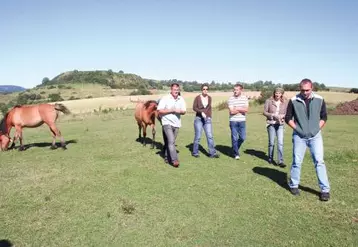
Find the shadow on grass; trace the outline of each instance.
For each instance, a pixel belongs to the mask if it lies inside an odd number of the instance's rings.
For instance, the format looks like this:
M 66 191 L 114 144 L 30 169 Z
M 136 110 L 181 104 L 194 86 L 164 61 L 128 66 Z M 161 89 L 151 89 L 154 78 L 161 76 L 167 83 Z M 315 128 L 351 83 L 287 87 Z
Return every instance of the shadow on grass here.
M 228 146 L 222 145 L 216 145 L 216 150 L 227 156 L 231 158 L 232 156 L 233 158 L 232 148 Z
M 209 157 L 210 155 L 203 147 L 203 146 L 199 144 L 199 152 L 203 153 L 204 155 Z M 188 148 L 191 154 L 193 151 L 193 143 L 186 145 L 186 148 Z
M 287 177 L 287 173 L 275 169 L 264 167 L 255 167 L 252 169 L 254 173 L 264 176 L 270 179 L 286 190 L 290 191 L 290 189 L 288 185 Z M 300 185 L 299 188 L 300 189 L 306 192 L 319 196 L 320 192 L 314 189 L 304 186 Z
M 155 149 L 158 149 L 163 150 L 163 144 L 159 142 L 154 141 L 154 145 Z M 151 146 L 152 144 L 152 139 L 151 139 L 147 137 L 146 136 L 145 141 L 147 146 Z M 136 142 L 138 142 L 142 144 L 143 137 L 142 138 L 138 138 L 137 137 Z
M 13 245 L 10 241 L 5 239 L 1 239 L 0 242 L 0 247 L 12 247 Z
M 38 147 L 42 148 L 47 147 L 51 147 L 52 143 L 53 142 L 40 142 L 36 143 L 26 144 L 24 146 L 24 150 L 26 150 L 33 147 Z M 75 144 L 79 142 L 76 140 L 69 140 L 64 142 L 67 148 L 68 144 Z M 56 145 L 57 148 L 61 147 L 61 144 L 57 142 Z M 18 149 L 19 147 L 20 146 L 16 146 L 15 148 L 14 146 L 14 149 Z
M 243 152 L 245 153 L 263 160 L 268 161 L 268 157 L 266 153 L 260 150 L 251 149 L 247 149 Z

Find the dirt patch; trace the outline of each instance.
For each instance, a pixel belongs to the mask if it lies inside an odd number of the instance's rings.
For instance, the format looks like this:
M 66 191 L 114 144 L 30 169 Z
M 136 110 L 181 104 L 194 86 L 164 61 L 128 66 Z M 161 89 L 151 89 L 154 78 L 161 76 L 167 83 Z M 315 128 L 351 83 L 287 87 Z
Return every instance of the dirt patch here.
M 358 97 L 357 99 L 347 102 L 339 104 L 338 104 L 336 108 L 330 112 L 331 114 L 336 115 L 358 115 Z

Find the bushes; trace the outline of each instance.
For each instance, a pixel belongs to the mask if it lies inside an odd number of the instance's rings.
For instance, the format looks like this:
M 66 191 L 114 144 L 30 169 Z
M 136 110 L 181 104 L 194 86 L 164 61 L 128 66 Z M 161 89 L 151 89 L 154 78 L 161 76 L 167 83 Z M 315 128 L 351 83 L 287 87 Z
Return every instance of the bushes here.
M 261 96 L 256 99 L 255 100 L 256 103 L 260 104 L 260 105 L 265 103 L 266 100 L 272 96 L 273 92 L 272 90 L 262 90 L 260 95 Z
M 50 102 L 61 101 L 63 101 L 64 100 L 59 93 L 52 93 L 54 94 L 49 94 L 49 95 L 48 97 Z
M 351 93 L 358 94 L 358 88 L 354 88 L 350 89 L 349 93 Z

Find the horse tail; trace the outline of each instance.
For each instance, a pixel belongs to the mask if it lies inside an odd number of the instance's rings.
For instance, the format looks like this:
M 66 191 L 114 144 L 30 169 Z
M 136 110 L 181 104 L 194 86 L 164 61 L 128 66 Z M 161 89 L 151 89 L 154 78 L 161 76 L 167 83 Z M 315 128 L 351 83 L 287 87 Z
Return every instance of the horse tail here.
M 70 114 L 71 113 L 69 109 L 64 105 L 60 103 L 55 103 L 55 110 L 60 111 L 67 115 L 68 114 Z

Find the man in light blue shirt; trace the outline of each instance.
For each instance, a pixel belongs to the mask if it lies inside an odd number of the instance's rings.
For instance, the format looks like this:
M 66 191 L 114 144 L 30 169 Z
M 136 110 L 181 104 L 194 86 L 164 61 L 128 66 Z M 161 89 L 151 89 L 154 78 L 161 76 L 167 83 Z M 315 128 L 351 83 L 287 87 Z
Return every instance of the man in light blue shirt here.
M 184 100 L 180 95 L 180 85 L 174 82 L 171 86 L 171 91 L 169 95 L 165 96 L 160 100 L 157 108 L 158 112 L 161 117 L 162 128 L 165 135 L 164 139 L 166 140 L 164 153 L 165 161 L 171 164 L 175 167 L 179 166 L 178 156 L 176 151 L 175 142 L 179 129 L 181 126 L 181 115 L 184 115 L 186 112 L 186 104 Z

